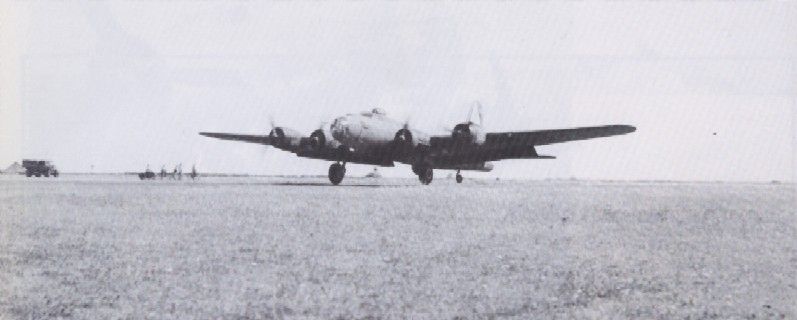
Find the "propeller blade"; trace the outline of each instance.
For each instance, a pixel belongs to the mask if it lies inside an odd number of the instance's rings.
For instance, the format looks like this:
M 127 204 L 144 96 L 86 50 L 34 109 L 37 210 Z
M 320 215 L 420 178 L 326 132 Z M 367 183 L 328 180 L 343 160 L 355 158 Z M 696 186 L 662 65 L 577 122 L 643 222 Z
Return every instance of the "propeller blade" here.
M 277 127 L 274 118 L 273 114 L 269 114 L 268 119 L 270 127 L 270 128 L 268 131 L 269 136 L 272 136 L 274 129 Z M 266 154 L 268 149 L 269 149 L 270 145 L 266 145 L 265 148 L 262 149 L 264 154 Z
M 479 119 L 479 125 L 482 126 L 483 126 L 483 118 L 482 109 L 482 105 L 477 99 L 476 104 L 476 106 Z

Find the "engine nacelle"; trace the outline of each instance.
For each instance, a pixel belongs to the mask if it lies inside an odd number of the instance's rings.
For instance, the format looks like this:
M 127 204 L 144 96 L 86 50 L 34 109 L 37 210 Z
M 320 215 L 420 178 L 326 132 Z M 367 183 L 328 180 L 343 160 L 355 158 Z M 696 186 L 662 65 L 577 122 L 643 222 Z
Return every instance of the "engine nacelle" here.
M 298 131 L 289 128 L 283 127 L 274 127 L 269 133 L 269 138 L 272 142 L 272 145 L 278 148 L 286 149 L 299 146 L 302 136 Z
M 334 139 L 329 131 L 325 128 L 321 128 L 313 131 L 308 139 L 308 143 L 310 148 L 315 151 L 320 151 L 326 149 L 336 149 L 341 146 L 340 142 Z
M 456 125 L 451 133 L 452 137 L 455 142 L 482 145 L 486 140 L 486 133 L 482 130 L 481 126 L 472 122 L 464 122 Z
M 417 140 L 413 135 L 413 133 L 408 129 L 404 128 L 397 131 L 394 138 L 394 145 L 402 147 L 413 147 L 418 144 Z

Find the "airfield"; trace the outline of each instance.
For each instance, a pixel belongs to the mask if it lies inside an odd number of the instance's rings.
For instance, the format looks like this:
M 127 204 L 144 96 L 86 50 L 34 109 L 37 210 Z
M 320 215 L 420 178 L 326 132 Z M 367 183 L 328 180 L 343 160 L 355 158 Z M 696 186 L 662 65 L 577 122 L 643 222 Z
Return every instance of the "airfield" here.
M 246 319 L 319 318 L 327 319 L 400 318 L 432 319 L 653 318 L 729 319 L 794 318 L 797 294 L 797 240 L 794 184 L 467 180 L 462 184 L 439 178 L 426 187 L 414 179 L 346 179 L 341 186 L 332 187 L 326 178 L 207 177 L 198 179 L 140 181 L 134 176 L 64 176 L 54 179 L 0 176 L 0 319 L 59 318 L 215 318 Z

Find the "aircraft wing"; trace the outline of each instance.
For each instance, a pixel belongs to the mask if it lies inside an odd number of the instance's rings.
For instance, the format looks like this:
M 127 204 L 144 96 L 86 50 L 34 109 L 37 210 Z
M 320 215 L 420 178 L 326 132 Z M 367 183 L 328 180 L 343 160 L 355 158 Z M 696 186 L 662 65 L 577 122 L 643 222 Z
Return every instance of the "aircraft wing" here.
M 334 148 L 325 147 L 321 149 L 313 149 L 309 144 L 309 138 L 302 138 L 298 146 L 275 146 L 276 148 L 294 153 L 300 157 L 332 161 L 339 161 L 340 157 L 339 152 Z M 274 146 L 274 143 L 268 135 L 254 135 L 226 133 L 200 132 L 199 134 L 203 136 L 225 140 L 238 141 Z M 393 166 L 393 161 L 378 152 L 373 153 L 354 153 L 346 157 L 346 162 L 386 166 Z
M 239 141 L 267 145 L 271 145 L 270 139 L 268 135 L 253 135 L 239 134 L 225 133 L 203 132 L 198 133 L 203 136 L 226 140 Z
M 606 126 L 584 127 L 565 129 L 511 132 L 487 133 L 485 144 L 497 147 L 530 146 L 535 146 L 582 140 L 619 135 L 630 133 L 635 131 L 636 127 L 625 125 L 610 125 Z
M 550 159 L 555 157 L 550 156 L 538 155 L 534 146 L 536 146 L 619 135 L 635 132 L 636 127 L 625 125 L 610 125 L 606 126 L 586 127 L 563 129 L 487 133 L 483 144 L 463 144 L 455 142 L 450 136 L 437 136 L 430 139 L 431 156 L 439 163 L 446 165 L 465 163 L 473 163 L 485 161 L 493 161 L 505 159 Z

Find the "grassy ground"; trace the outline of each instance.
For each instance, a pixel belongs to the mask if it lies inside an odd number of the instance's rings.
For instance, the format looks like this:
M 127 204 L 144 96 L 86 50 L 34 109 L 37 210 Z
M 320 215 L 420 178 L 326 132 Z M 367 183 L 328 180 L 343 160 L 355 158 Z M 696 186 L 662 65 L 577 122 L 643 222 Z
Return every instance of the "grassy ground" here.
M 0 183 L 0 319 L 9 318 L 425 318 L 434 319 L 473 318 L 792 318 L 797 316 L 797 262 L 794 185 L 469 181 L 461 185 L 441 179 L 425 187 L 412 180 L 345 180 L 346 186 L 332 187 L 323 179 L 298 180 L 257 178 L 205 179 L 194 182 L 138 181 L 135 177 L 77 178 L 64 177 L 56 179 L 1 178 Z

